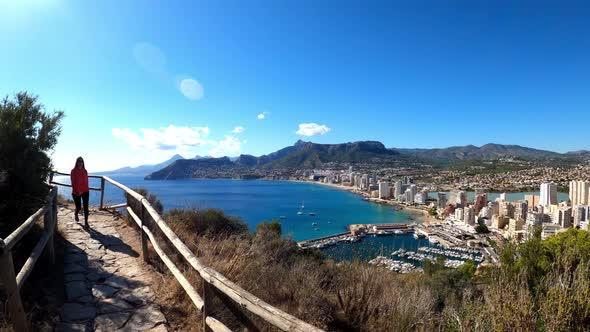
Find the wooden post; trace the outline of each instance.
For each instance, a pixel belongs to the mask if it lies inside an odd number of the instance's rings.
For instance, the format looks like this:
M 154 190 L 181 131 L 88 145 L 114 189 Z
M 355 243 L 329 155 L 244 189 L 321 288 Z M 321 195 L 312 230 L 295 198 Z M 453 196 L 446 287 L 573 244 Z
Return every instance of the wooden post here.
M 5 288 L 7 296 L 8 309 L 13 326 L 16 331 L 28 331 L 29 329 L 22 303 L 19 290 L 16 282 L 16 278 L 11 250 L 9 251 L 2 249 L 0 253 L 0 279 Z
M 260 330 L 253 321 L 253 320 L 244 313 L 238 304 L 222 292 L 215 288 L 211 288 L 217 298 L 220 299 L 227 309 L 229 309 L 241 324 L 245 327 L 247 331 L 254 332 L 258 332 Z
M 57 234 L 58 232 L 58 191 L 57 187 L 54 187 L 54 193 L 52 201 L 53 218 L 54 226 L 54 234 Z
M 101 177 L 101 185 L 100 190 L 101 188 L 100 197 L 100 204 L 99 209 L 101 209 L 101 211 L 104 207 L 104 197 L 105 181 L 104 177 Z
M 148 258 L 148 239 L 147 235 L 143 229 L 144 224 L 145 225 L 149 228 L 149 223 L 146 222 L 146 218 L 147 218 L 149 214 L 147 214 L 144 206 L 142 201 L 139 201 L 141 209 L 140 217 L 141 219 L 140 232 L 141 236 L 142 250 L 142 257 L 144 261 L 144 262 L 148 263 L 149 259 Z
M 202 298 L 204 303 L 202 311 L 202 316 L 203 332 L 212 332 L 211 328 L 206 324 L 206 318 L 212 314 L 213 308 L 213 298 L 214 294 L 211 285 L 204 279 L 202 279 L 203 285 Z
M 49 233 L 49 238 L 46 245 L 45 253 L 49 263 L 54 264 L 55 262 L 55 256 L 54 245 L 53 238 L 54 240 L 53 232 L 50 227 L 53 227 L 54 210 L 53 209 L 53 201 L 52 197 L 49 201 L 50 207 L 45 213 L 44 218 L 44 232 Z

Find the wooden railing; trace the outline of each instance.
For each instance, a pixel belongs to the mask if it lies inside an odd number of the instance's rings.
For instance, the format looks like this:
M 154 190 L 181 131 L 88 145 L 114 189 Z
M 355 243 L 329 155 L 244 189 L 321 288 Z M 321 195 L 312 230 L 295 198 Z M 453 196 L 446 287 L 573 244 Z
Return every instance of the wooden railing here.
M 104 209 L 125 207 L 129 215 L 139 227 L 141 235 L 142 259 L 148 263 L 148 241 L 157 254 L 179 283 L 191 300 L 194 305 L 202 314 L 202 331 L 226 332 L 231 330 L 222 323 L 213 317 L 213 298 L 219 299 L 248 330 L 255 331 L 261 330 L 256 324 L 244 311 L 255 315 L 271 325 L 283 331 L 290 331 L 313 332 L 322 330 L 299 319 L 267 303 L 248 292 L 216 271 L 202 264 L 195 255 L 170 228 L 155 209 L 151 205 L 146 198 L 122 184 L 106 176 L 91 176 L 101 179 L 101 188 L 90 188 L 101 192 L 100 207 Z M 203 282 L 201 296 L 165 252 L 153 233 L 157 229 L 162 233 L 172 246 L 200 276 Z M 104 191 L 106 181 L 124 191 L 128 201 L 126 203 L 109 206 L 104 206 Z M 134 211 L 130 206 L 140 206 L 140 211 Z M 68 175 L 70 174 L 55 172 L 55 174 Z M 51 175 L 51 182 L 57 184 Z M 136 204 L 131 204 L 130 200 L 134 200 Z M 60 182 L 59 185 L 70 186 Z
M 13 326 L 16 331 L 28 331 L 29 327 L 23 307 L 20 292 L 21 289 L 34 267 L 41 254 L 45 251 L 47 258 L 51 264 L 55 264 L 54 235 L 57 229 L 57 186 L 52 186 L 46 201 L 45 205 L 38 210 L 32 215 L 14 231 L 4 239 L 0 239 L 0 281 L 5 290 L 7 298 L 8 310 Z M 43 231 L 37 243 L 33 249 L 30 255 L 18 273 L 15 273 L 15 267 L 13 261 L 13 249 L 26 234 L 32 229 L 35 223 L 43 216 L 44 226 Z

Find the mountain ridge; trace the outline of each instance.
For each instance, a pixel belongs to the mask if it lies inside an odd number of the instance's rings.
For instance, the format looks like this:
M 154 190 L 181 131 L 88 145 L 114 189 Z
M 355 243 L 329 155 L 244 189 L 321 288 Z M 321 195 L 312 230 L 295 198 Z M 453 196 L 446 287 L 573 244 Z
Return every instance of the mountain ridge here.
M 246 175 L 253 177 L 261 177 L 275 170 L 302 169 L 317 168 L 325 166 L 336 167 L 353 164 L 396 166 L 397 167 L 419 162 L 427 164 L 435 162 L 453 163 L 471 160 L 510 160 L 515 159 L 532 161 L 539 160 L 563 160 L 583 157 L 587 151 L 581 151 L 571 154 L 531 148 L 518 145 L 509 145 L 490 143 L 478 147 L 473 145 L 459 146 L 437 149 L 418 149 L 386 148 L 383 143 L 376 141 L 361 141 L 333 144 L 320 144 L 298 140 L 294 145 L 283 148 L 271 153 L 257 157 L 252 155 L 242 154 L 233 160 L 228 157 L 216 158 L 207 158 L 195 160 L 176 161 L 159 171 L 149 174 L 145 179 L 169 179 L 203 177 L 233 177 Z

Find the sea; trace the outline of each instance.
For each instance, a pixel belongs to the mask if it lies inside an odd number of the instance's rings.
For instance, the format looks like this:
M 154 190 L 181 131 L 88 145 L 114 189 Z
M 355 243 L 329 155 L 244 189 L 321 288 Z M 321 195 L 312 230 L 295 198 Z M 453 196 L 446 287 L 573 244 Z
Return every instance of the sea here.
M 396 211 L 390 206 L 365 201 L 358 195 L 332 187 L 313 183 L 285 181 L 215 179 L 159 180 L 145 180 L 139 176 L 112 176 L 113 179 L 133 189 L 144 188 L 161 200 L 165 210 L 187 208 L 206 209 L 210 208 L 221 209 L 228 215 L 241 218 L 253 232 L 259 222 L 277 220 L 281 223 L 283 235 L 292 237 L 297 242 L 345 232 L 349 224 L 384 223 L 408 223 L 418 219 L 419 215 L 408 210 Z M 373 238 L 367 237 L 357 243 L 349 244 L 340 244 L 324 249 L 325 254 L 339 260 L 370 260 L 382 252 L 389 253 L 400 248 L 414 251 L 421 246 L 429 246 L 428 240 L 415 239 L 410 235 L 393 235 Z M 124 203 L 125 199 L 121 189 L 107 183 L 104 198 L 106 205 Z M 98 205 L 100 197 L 99 192 L 91 191 L 90 205 Z M 522 200 L 527 193 L 510 193 L 506 199 L 513 200 Z M 71 188 L 61 186 L 58 191 L 67 198 L 71 196 Z M 100 179 L 90 179 L 90 187 L 100 187 Z M 56 182 L 69 183 L 69 177 L 56 177 Z M 567 200 L 567 194 L 560 193 L 559 200 Z

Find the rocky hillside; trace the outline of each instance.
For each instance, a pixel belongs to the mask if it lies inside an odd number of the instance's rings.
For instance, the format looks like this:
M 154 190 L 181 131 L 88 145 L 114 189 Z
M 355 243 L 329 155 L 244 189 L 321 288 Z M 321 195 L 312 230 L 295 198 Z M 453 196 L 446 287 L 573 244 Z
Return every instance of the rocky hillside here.
M 582 160 L 583 156 L 587 155 L 586 151 L 562 154 L 554 152 L 513 145 L 488 144 L 478 147 L 473 145 L 452 147 L 441 149 L 404 149 L 396 148 L 388 149 L 382 143 L 375 141 L 364 141 L 335 144 L 319 144 L 299 140 L 293 145 L 263 156 L 241 155 L 233 160 L 227 157 L 219 158 L 205 158 L 189 160 L 177 160 L 164 168 L 149 174 L 146 179 L 220 178 L 232 178 L 243 177 L 252 178 L 287 174 L 291 170 L 297 170 L 326 167 L 341 168 L 351 165 L 356 165 L 363 168 L 411 167 L 416 164 L 441 166 L 458 164 L 464 162 L 476 162 L 480 160 L 491 160 L 514 159 L 546 163 L 575 162 Z
M 395 148 L 391 150 L 407 155 L 426 160 L 446 161 L 469 160 L 495 160 L 503 158 L 514 158 L 534 160 L 535 159 L 541 159 L 562 158 L 565 156 L 555 152 L 530 148 L 517 145 L 486 144 L 480 147 L 472 145 L 451 147 L 439 149 L 401 149 Z

